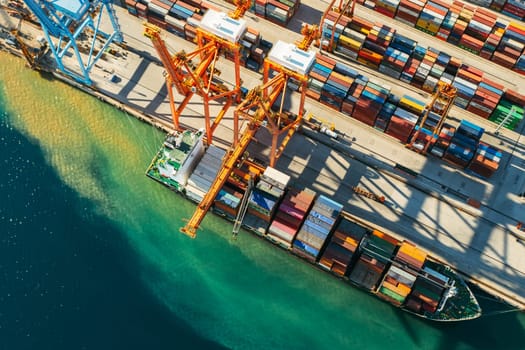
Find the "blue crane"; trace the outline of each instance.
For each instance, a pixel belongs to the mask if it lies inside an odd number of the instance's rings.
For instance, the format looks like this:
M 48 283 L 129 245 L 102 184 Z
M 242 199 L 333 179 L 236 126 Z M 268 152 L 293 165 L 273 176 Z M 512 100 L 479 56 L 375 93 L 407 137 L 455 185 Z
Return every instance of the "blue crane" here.
M 93 85 L 89 73 L 94 65 L 112 42 L 122 43 L 122 36 L 112 4 L 112 0 L 23 0 L 27 6 L 39 20 L 50 49 L 53 54 L 58 68 L 64 73 L 79 82 L 88 85 Z M 108 16 L 112 27 L 112 33 L 104 32 L 101 28 L 102 18 Z M 78 66 L 68 64 L 69 60 L 64 63 L 64 59 L 72 54 L 70 50 L 74 50 L 74 56 L 78 62 Z

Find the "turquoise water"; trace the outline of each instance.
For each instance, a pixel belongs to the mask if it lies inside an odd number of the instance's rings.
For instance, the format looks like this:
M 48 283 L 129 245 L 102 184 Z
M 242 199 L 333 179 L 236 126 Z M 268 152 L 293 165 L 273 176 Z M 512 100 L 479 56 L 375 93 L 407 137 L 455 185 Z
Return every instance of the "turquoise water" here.
M 288 254 L 243 231 L 235 242 L 231 240 L 231 224 L 209 214 L 194 241 L 177 232 L 192 212 L 194 206 L 145 176 L 144 172 L 163 138 L 162 133 L 62 83 L 50 81 L 23 67 L 23 62 L 0 52 L 0 139 L 1 143 L 0 218 L 0 349 L 211 349 L 215 348 L 260 349 L 525 349 L 525 315 L 516 313 L 494 316 L 457 324 L 438 324 L 425 321 L 404 313 L 311 267 Z

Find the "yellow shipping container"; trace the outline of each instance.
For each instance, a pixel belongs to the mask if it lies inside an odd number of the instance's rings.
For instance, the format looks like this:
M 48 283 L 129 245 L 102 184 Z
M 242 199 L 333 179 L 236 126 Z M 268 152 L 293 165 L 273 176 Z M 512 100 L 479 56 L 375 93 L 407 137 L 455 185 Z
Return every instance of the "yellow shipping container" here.
M 514 27 L 523 31 L 525 31 L 525 25 L 522 24 L 518 22 L 513 22 L 515 21 L 511 22 L 510 21 L 509 26 L 510 26 Z
M 405 241 L 406 242 L 403 242 L 399 249 L 399 252 L 408 255 L 417 260 L 421 262 L 424 262 L 427 256 L 427 254 L 423 251 L 417 247 Z
M 425 107 L 424 105 L 420 105 L 404 97 L 402 97 L 399 102 L 399 105 L 406 107 L 412 111 L 419 114 L 422 113 Z
M 410 287 L 402 283 L 397 283 L 399 284 L 395 285 L 387 281 L 384 281 L 382 286 L 394 292 L 399 295 L 406 297 L 410 293 L 411 289 Z
M 439 29 L 439 25 L 438 25 L 434 22 L 425 20 L 420 18 L 420 19 L 417 20 L 416 25 L 417 26 L 422 28 L 426 30 L 435 34 Z
M 348 37 L 341 35 L 339 38 L 339 44 L 346 47 L 354 50 L 357 51 L 361 48 L 362 44 L 362 43 L 358 41 Z

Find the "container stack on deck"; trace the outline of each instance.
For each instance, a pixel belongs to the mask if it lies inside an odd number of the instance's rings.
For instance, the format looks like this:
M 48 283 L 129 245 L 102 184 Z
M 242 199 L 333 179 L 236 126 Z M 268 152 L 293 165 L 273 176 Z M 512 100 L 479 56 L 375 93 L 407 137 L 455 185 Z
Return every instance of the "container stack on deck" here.
M 276 214 L 272 223 L 268 229 L 267 238 L 287 249 L 292 248 L 292 243 L 298 231 L 306 217 L 308 212 L 314 201 L 316 193 L 308 189 L 299 190 L 293 189 L 289 189 L 284 197 L 277 210 Z
M 321 194 L 315 201 L 313 206 L 297 235 L 292 248 L 293 252 L 311 262 L 314 263 L 318 257 L 327 238 L 335 224 L 337 219 L 343 208 L 341 204 L 334 201 Z
M 214 145 L 209 145 L 204 155 L 188 180 L 185 190 L 186 197 L 195 202 L 200 203 L 203 198 L 210 188 L 220 169 L 222 163 L 222 159 L 226 153 L 224 150 Z
M 438 307 L 447 283 L 450 280 L 445 276 L 436 271 L 425 264 L 422 270 L 418 276 L 413 286 L 412 290 L 405 303 L 405 307 L 413 312 L 420 313 L 423 311 L 431 312 L 432 313 L 436 311 Z
M 349 277 L 352 282 L 367 290 L 374 291 L 380 282 L 384 271 L 386 267 L 393 255 L 395 250 L 399 243 L 398 240 L 388 235 L 376 230 L 374 230 L 371 235 L 364 239 L 361 245 L 362 249 L 362 253 L 351 272 Z
M 416 279 L 416 275 L 406 270 L 404 270 L 394 265 L 391 265 L 388 270 L 383 281 L 379 287 L 377 295 L 395 305 L 399 306 L 404 303 L 405 300 L 409 294 Z
M 254 188 L 250 195 L 247 213 L 242 223 L 247 226 L 257 233 L 261 235 L 265 234 L 271 222 L 272 218 L 280 200 L 284 193 L 291 177 L 271 167 L 267 167 Z
M 244 193 L 237 188 L 227 183 L 225 184 L 216 197 L 214 201 L 214 209 L 217 210 L 228 217 L 232 218 L 232 219 L 236 217 L 239 207 L 241 201 Z
M 416 279 L 417 270 L 418 271 L 422 269 L 426 259 L 427 254 L 414 245 L 406 241 L 403 241 L 400 246 L 394 257 L 395 262 L 390 267 L 378 291 L 378 296 L 394 304 L 401 305 L 409 294 Z M 403 265 L 404 269 L 399 268 Z
M 362 238 L 369 232 L 366 228 L 361 226 L 342 217 L 335 230 L 319 262 L 320 266 L 330 271 L 339 276 L 345 276 L 348 270 L 351 265 Z

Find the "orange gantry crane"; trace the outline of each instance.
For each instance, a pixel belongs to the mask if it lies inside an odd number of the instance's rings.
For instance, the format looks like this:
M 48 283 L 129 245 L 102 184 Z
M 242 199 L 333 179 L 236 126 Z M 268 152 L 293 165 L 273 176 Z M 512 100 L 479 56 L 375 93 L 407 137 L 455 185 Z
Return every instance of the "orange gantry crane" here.
M 177 131 L 181 129 L 179 117 L 195 93 L 203 99 L 206 135 L 208 143 L 212 142 L 213 133 L 234 101 L 240 101 L 241 80 L 240 75 L 240 38 L 246 29 L 246 22 L 240 18 L 250 6 L 249 2 L 245 0 L 238 0 L 236 10 L 227 15 L 219 11 L 208 10 L 202 19 L 200 26 L 197 30 L 196 41 L 198 48 L 190 53 L 180 51 L 171 56 L 164 41 L 161 37 L 159 28 L 148 23 L 144 23 L 144 35 L 150 38 L 166 71 L 166 81 L 174 127 Z M 233 55 L 235 74 L 234 86 L 230 89 L 222 82 L 215 78 L 221 73 L 216 69 L 216 63 L 219 59 L 219 55 L 225 49 Z M 212 121 L 210 110 L 211 102 L 225 100 L 220 111 Z M 173 91 L 173 86 L 184 98 L 177 108 Z
M 450 84 L 439 80 L 436 90 L 433 94 L 430 102 L 426 108 L 423 116 L 416 127 L 416 129 L 409 142 L 406 146 L 421 154 L 426 154 L 429 148 L 436 140 L 441 131 L 451 107 L 457 94 L 457 88 Z
M 222 167 L 207 193 L 197 207 L 192 217 L 180 231 L 193 239 L 200 224 L 211 207 L 217 195 L 232 173 L 261 125 L 265 125 L 272 135 L 272 142 L 270 154 L 270 167 L 274 165 L 301 122 L 304 112 L 304 105 L 307 80 L 307 73 L 315 59 L 315 53 L 307 51 L 312 41 L 316 39 L 318 31 L 305 29 L 302 34 L 306 36 L 302 42 L 308 43 L 300 48 L 293 44 L 289 44 L 279 41 L 273 47 L 264 62 L 263 85 L 249 91 L 246 97 L 237 107 L 235 111 L 235 121 L 241 117 L 249 121 L 239 140 L 235 138 L 232 147 L 223 160 Z M 299 91 L 301 95 L 297 114 L 291 114 L 283 110 L 285 98 L 289 97 L 286 92 L 287 84 L 291 78 L 300 86 Z M 274 76 L 270 78 L 270 72 L 273 72 Z

